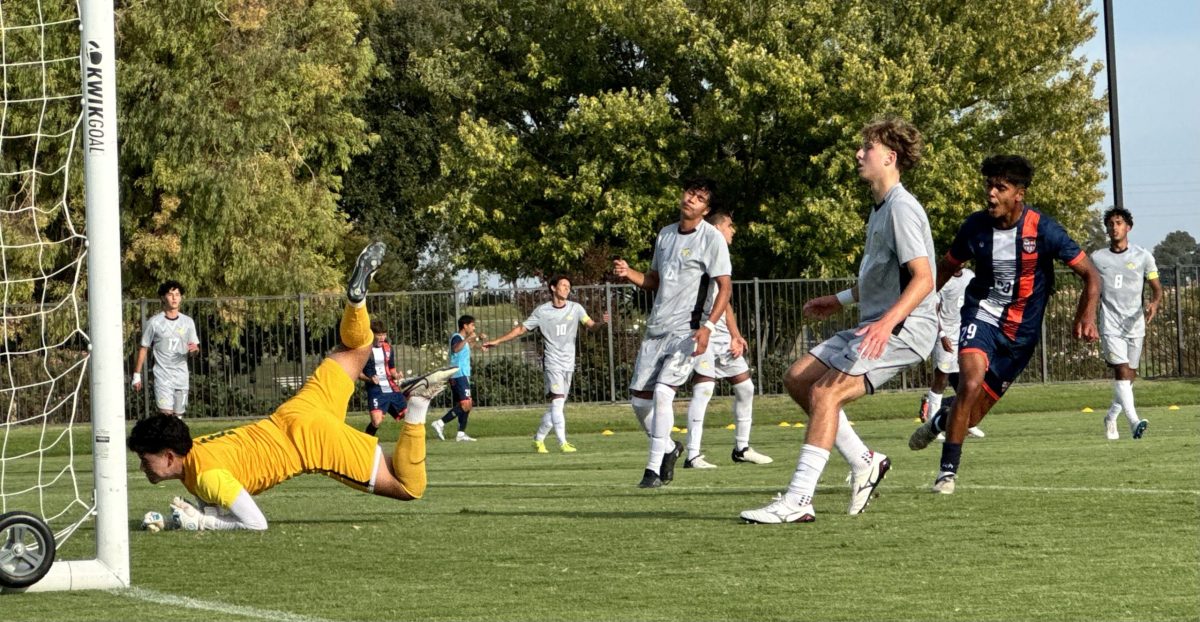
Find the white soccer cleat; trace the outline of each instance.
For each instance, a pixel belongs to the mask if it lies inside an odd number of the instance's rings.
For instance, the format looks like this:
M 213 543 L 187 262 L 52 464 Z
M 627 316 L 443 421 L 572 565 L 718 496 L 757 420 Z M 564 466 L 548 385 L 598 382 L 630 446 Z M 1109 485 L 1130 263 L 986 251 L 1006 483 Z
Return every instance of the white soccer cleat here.
M 1104 422 L 1106 439 L 1111 440 L 1119 440 L 1119 434 L 1116 421 L 1115 419 L 1111 419 L 1105 418 Z
M 978 427 L 970 427 L 967 431 L 970 436 L 978 438 L 983 438 L 987 435 Z
M 439 440 L 445 441 L 444 431 L 445 423 L 440 419 L 436 419 L 430 424 L 439 439 Z
M 455 441 L 460 442 L 475 442 L 477 439 L 470 436 L 464 432 L 460 431 L 457 434 Z
M 931 488 L 931 492 L 942 494 L 953 494 L 955 490 L 956 473 L 940 472 Z
M 785 495 L 780 494 L 775 497 L 774 501 L 763 508 L 741 512 L 740 518 L 747 523 L 761 524 L 806 523 L 815 521 L 815 512 L 811 504 L 800 506 L 793 503 L 787 499 Z
M 401 393 L 411 397 L 421 397 L 431 400 L 439 394 L 445 387 L 448 380 L 458 372 L 459 367 L 447 367 L 430 372 L 412 379 L 406 379 L 400 386 Z
M 851 498 L 848 509 L 850 515 L 857 515 L 865 511 L 876 488 L 880 484 L 890 468 L 890 461 L 885 454 L 877 452 L 871 452 L 871 466 L 858 474 L 852 474 L 851 489 Z
M 768 464 L 773 462 L 773 459 L 756 451 L 752 447 L 748 446 L 742 450 L 734 449 L 731 455 L 731 459 L 736 463 Z
M 706 460 L 704 455 L 699 455 L 686 461 L 684 467 L 686 469 L 714 469 L 718 468 L 717 465 L 711 463 Z

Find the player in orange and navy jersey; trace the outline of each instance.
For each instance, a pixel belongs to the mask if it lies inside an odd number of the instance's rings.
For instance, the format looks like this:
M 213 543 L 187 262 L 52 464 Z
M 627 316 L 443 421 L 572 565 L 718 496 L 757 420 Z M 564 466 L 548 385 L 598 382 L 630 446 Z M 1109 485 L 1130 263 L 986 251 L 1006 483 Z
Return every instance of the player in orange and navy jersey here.
M 1101 278 L 1088 257 L 1054 219 L 1023 202 L 1033 176 L 1033 167 L 1021 156 L 1002 155 L 986 158 L 981 167 L 987 195 L 987 208 L 969 216 L 961 226 L 947 255 L 939 262 L 937 283 L 939 290 L 964 263 L 973 259 L 975 274 L 967 288 L 961 314 L 959 363 L 960 373 L 954 404 L 931 417 L 909 437 L 910 449 L 923 449 L 943 430 L 946 434 L 939 471 L 932 491 L 949 495 L 953 491 L 967 429 L 976 426 L 1025 368 L 1039 340 L 1044 311 L 1053 287 L 1055 259 L 1067 264 L 1086 284 L 1076 311 L 1073 332 L 1076 339 L 1097 340 L 1096 314 Z
M 186 529 L 267 529 L 267 520 L 251 497 L 301 473 L 322 473 L 362 491 L 402 500 L 421 499 L 427 484 L 424 419 L 431 399 L 441 390 L 454 368 L 431 373 L 409 384 L 411 402 L 391 460 L 386 459 L 376 438 L 346 425 L 347 404 L 355 388 L 355 381 L 370 354 L 373 337 L 365 304 L 366 286 L 386 252 L 383 243 L 373 243 L 359 257 L 347 288 L 348 300 L 340 324 L 340 345 L 324 360 L 300 390 L 266 419 L 192 440 L 187 424 L 175 417 L 156 416 L 137 422 L 130 435 L 127 446 L 140 457 L 141 469 L 151 483 L 177 478 L 201 503 L 224 511 L 201 511 L 179 497 L 173 501 L 175 519 Z

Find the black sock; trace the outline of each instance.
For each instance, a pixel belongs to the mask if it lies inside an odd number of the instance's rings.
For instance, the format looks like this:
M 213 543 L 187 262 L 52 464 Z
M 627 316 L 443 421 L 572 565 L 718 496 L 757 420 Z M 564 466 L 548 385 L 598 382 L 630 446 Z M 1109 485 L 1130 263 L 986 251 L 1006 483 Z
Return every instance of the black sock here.
M 945 472 L 956 473 L 961 459 L 962 443 L 955 443 L 945 442 L 942 447 L 942 453 L 940 467 L 940 471 Z
M 457 409 L 457 406 L 447 412 L 440 420 L 444 423 L 448 423 L 452 421 L 457 417 L 456 413 Z
M 469 412 L 467 411 L 460 410 L 458 414 L 459 431 L 465 433 L 467 427 Z
M 372 422 L 367 425 L 364 431 L 370 435 L 375 436 L 378 430 L 378 426 Z

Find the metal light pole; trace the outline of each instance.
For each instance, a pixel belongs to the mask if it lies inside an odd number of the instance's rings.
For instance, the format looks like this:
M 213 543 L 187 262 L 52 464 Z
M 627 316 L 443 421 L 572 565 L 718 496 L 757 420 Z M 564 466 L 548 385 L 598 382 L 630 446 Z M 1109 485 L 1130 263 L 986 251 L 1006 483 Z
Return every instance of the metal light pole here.
M 1115 43 L 1113 28 L 1113 19 L 1112 0 L 1104 0 L 1103 4 L 1105 27 L 1106 53 L 1106 65 L 1108 84 L 1108 101 L 1109 105 L 1114 205 L 1118 207 L 1124 207 L 1120 142 Z

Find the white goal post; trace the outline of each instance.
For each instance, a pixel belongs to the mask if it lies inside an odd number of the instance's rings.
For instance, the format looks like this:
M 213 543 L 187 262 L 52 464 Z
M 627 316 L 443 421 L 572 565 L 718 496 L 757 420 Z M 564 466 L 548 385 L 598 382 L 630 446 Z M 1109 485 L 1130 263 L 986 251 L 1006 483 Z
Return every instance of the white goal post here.
M 122 588 L 130 585 L 129 538 L 124 408 L 123 341 L 120 250 L 114 17 L 113 0 L 79 0 L 80 48 L 80 112 L 73 145 L 81 151 L 84 168 L 84 194 L 86 206 L 87 293 L 91 420 L 90 425 L 94 472 L 95 558 L 80 560 L 55 560 L 41 579 L 24 590 L 45 591 Z

